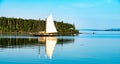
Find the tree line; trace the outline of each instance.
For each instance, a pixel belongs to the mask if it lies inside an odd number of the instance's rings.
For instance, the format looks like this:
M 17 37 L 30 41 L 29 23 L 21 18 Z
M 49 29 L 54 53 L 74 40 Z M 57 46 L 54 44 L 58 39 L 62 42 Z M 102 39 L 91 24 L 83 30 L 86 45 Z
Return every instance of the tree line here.
M 46 25 L 46 21 L 45 20 L 41 20 L 27 19 L 18 18 L 14 18 L 0 17 L 0 33 L 9 32 L 9 33 L 14 32 L 22 33 L 23 31 L 23 33 L 26 32 L 36 32 L 45 31 Z M 54 21 L 55 23 L 55 25 L 57 29 L 57 31 L 61 33 L 61 32 L 64 33 L 69 32 L 78 33 L 78 29 L 77 31 L 75 27 L 73 24 L 65 23 L 62 21 L 63 22 Z

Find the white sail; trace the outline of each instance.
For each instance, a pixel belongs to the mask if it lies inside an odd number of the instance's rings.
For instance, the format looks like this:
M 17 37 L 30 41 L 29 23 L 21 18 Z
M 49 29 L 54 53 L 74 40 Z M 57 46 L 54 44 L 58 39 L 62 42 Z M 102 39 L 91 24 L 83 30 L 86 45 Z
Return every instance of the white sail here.
M 46 24 L 46 33 L 56 33 L 57 31 L 53 20 L 52 15 L 50 15 L 47 17 Z
M 49 58 L 52 59 L 52 55 L 56 45 L 57 41 L 57 37 L 46 37 L 46 47 L 45 47 L 46 49 L 46 53 Z

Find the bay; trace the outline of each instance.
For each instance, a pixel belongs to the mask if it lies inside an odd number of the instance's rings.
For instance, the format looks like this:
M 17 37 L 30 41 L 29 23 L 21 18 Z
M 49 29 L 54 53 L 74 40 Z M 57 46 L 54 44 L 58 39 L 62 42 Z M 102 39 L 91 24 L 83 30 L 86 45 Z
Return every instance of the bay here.
M 3 64 L 39 64 L 120 64 L 120 36 L 119 32 L 108 32 L 110 33 L 104 32 L 95 32 L 95 34 L 80 34 L 77 36 L 67 36 L 49 37 L 37 37 L 26 35 L 17 35 L 11 34 L 13 35 L 8 35 L 4 34 L 0 35 L 0 63 Z

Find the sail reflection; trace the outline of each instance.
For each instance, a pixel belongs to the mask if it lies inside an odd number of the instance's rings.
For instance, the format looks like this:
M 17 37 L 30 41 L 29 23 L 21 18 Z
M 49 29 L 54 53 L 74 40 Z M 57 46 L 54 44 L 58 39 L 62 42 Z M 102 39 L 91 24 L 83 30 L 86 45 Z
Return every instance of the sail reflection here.
M 56 45 L 57 41 L 57 37 L 47 37 L 46 40 L 46 48 L 45 46 L 46 50 L 46 53 L 49 58 L 52 59 L 52 55 Z
M 49 59 L 52 59 L 53 51 L 54 51 L 57 42 L 57 37 L 38 37 L 38 41 L 41 42 L 45 43 L 45 51 L 48 57 L 49 57 Z M 41 52 L 39 51 L 39 52 Z M 40 50 L 40 49 L 39 49 Z

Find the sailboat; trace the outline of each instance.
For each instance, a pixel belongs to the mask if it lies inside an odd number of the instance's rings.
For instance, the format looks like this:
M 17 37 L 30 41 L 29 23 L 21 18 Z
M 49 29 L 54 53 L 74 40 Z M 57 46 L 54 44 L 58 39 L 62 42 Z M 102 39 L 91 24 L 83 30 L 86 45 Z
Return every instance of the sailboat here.
M 34 34 L 34 36 L 56 36 L 57 34 L 57 30 L 55 25 L 53 19 L 52 15 L 49 15 L 46 20 L 46 28 L 45 33 L 42 33 Z

